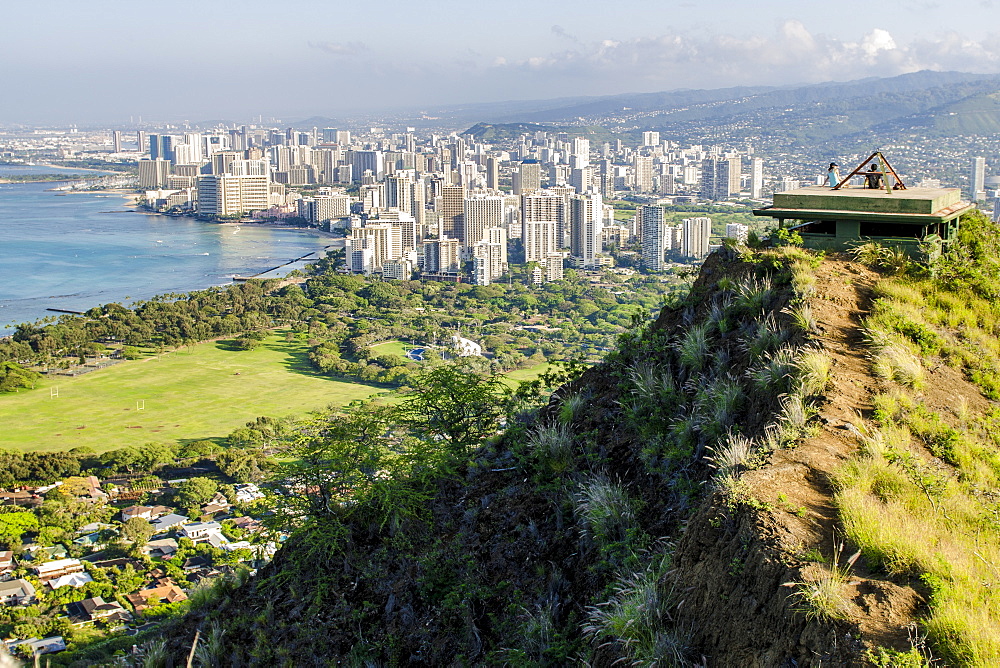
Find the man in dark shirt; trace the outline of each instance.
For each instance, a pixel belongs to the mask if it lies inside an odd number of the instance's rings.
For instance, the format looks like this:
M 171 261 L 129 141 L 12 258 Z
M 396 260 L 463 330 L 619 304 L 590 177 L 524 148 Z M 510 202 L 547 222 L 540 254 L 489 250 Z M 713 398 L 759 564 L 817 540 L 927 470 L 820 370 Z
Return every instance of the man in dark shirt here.
M 866 187 L 870 189 L 879 189 L 881 185 L 882 174 L 875 163 L 871 163 L 869 170 L 865 173 L 866 183 Z

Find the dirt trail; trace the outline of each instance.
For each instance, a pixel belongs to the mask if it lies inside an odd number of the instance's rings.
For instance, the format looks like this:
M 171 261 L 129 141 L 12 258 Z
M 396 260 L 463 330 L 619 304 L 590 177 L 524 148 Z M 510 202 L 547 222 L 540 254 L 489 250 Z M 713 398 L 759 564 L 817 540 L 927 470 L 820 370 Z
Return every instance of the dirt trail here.
M 704 654 L 707 666 L 828 666 L 863 665 L 859 658 L 865 646 L 909 647 L 908 628 L 925 602 L 907 582 L 897 583 L 865 571 L 860 563 L 854 568 L 847 593 L 852 602 L 849 619 L 842 623 L 810 622 L 789 597 L 793 590 L 783 584 L 818 579 L 829 567 L 814 561 L 818 550 L 829 564 L 841 537 L 829 474 L 857 450 L 856 425 L 871 412 L 870 395 L 877 384 L 868 370 L 859 323 L 869 309 L 872 287 L 879 276 L 858 264 L 836 257 L 826 259 L 817 271 L 816 294 L 810 301 L 819 330 L 816 341 L 832 359 L 828 400 L 818 407 L 821 429 L 794 448 L 774 452 L 767 466 L 744 474 L 743 479 L 755 502 L 731 516 L 721 505 L 696 514 L 678 546 L 676 565 L 687 587 L 680 620 L 695 629 L 695 646 Z M 841 555 L 842 564 L 853 551 L 848 544 Z
M 769 467 L 748 474 L 747 480 L 760 499 L 774 504 L 774 522 L 784 530 L 783 545 L 792 555 L 811 548 L 818 548 L 829 562 L 834 557 L 835 543 L 841 541 L 829 474 L 857 449 L 856 431 L 859 420 L 871 416 L 870 395 L 875 386 L 864 351 L 860 321 L 869 308 L 871 289 L 879 276 L 860 265 L 845 260 L 829 259 L 817 270 L 817 295 L 811 302 L 819 330 L 818 341 L 832 360 L 829 400 L 819 408 L 822 427 L 819 433 L 805 440 L 796 448 L 776 452 Z M 849 596 L 856 607 L 849 622 L 857 625 L 864 639 L 880 645 L 904 648 L 909 646 L 906 628 L 923 603 L 922 597 L 908 585 L 901 585 L 867 572 L 859 561 L 853 570 Z M 804 579 L 821 574 L 823 566 L 808 566 L 802 570 Z M 841 556 L 842 564 L 853 551 L 849 544 Z

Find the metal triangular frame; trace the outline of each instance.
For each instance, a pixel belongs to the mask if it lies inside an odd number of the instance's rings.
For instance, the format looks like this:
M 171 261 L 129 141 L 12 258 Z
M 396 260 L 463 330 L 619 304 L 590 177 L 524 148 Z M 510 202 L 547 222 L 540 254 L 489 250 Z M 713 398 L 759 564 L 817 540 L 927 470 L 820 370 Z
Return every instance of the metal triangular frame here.
M 843 186 L 854 176 L 860 173 L 876 157 L 881 168 L 882 182 L 887 193 L 891 195 L 894 190 L 906 190 L 907 188 L 901 179 L 880 150 L 876 150 L 859 164 L 860 165 L 839 182 L 832 190 L 838 190 Z M 888 180 L 889 173 L 895 178 L 895 184 L 891 187 Z

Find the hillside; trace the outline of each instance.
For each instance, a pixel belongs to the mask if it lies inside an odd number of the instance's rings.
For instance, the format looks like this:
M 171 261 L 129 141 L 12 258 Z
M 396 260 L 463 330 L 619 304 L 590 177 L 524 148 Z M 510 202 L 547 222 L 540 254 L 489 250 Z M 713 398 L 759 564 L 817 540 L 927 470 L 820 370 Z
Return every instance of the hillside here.
M 978 217 L 963 220 L 963 237 L 931 274 L 884 249 L 863 247 L 857 258 L 821 257 L 796 248 L 721 250 L 708 258 L 689 296 L 664 308 L 656 321 L 621 338 L 619 351 L 560 389 L 543 409 L 516 411 L 506 430 L 468 454 L 449 422 L 431 439 L 426 424 L 374 459 L 368 449 L 393 437 L 391 415 L 358 412 L 315 426 L 298 451 L 314 491 L 286 498 L 301 528 L 257 576 L 223 581 L 198 595 L 189 613 L 146 644 L 148 657 L 186 657 L 197 630 L 196 665 L 566 665 L 570 663 L 735 666 L 928 665 L 991 666 L 1000 661 L 1000 598 L 997 593 L 999 457 L 1000 343 L 997 338 L 1000 249 L 997 227 Z M 448 376 L 451 390 L 496 396 L 462 373 Z M 436 390 L 427 384 L 409 405 L 425 406 Z M 397 418 L 420 424 L 413 410 Z

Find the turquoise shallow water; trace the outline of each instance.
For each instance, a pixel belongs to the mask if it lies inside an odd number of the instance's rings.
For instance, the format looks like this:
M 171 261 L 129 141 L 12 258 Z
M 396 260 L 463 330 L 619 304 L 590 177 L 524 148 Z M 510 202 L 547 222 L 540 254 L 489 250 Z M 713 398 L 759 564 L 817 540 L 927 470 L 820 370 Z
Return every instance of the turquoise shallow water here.
M 0 184 L 0 335 L 12 325 L 54 315 L 47 307 L 82 311 L 100 304 L 150 298 L 157 294 L 186 291 L 227 284 L 234 275 L 252 275 L 329 246 L 331 239 L 315 232 L 268 227 L 219 225 L 186 219 L 124 212 L 124 198 L 118 195 L 83 193 L 61 195 L 48 191 L 58 183 Z M 0 166 L 0 176 L 22 169 Z M 32 167 L 32 171 L 60 171 L 44 169 Z

